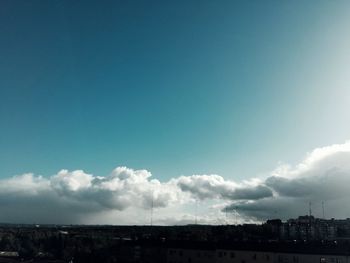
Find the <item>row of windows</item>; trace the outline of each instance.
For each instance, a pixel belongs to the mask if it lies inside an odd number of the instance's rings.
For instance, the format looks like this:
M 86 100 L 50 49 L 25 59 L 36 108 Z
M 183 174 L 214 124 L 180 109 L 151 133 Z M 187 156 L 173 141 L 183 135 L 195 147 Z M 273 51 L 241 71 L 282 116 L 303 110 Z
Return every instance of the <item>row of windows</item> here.
M 217 253 L 217 254 L 219 258 L 229 256 L 231 258 L 235 258 L 235 256 L 236 256 L 234 252 L 232 252 L 228 253 L 224 251 L 220 251 L 218 252 Z
M 205 252 L 197 252 L 196 255 L 198 258 L 203 257 L 212 258 L 213 255 L 211 253 Z M 173 250 L 169 250 L 168 253 L 170 255 L 177 255 L 181 257 L 183 256 L 183 251 L 181 250 L 177 250 L 171 249 Z
M 342 263 L 342 260 L 338 258 L 331 258 L 328 260 L 327 258 L 321 257 L 320 259 L 320 263 Z
M 289 257 L 284 255 L 279 255 L 278 258 L 278 262 L 280 263 L 289 262 Z M 297 256 L 293 256 L 291 260 L 292 263 L 299 263 L 299 257 Z
M 281 263 L 289 262 L 294 263 L 299 263 L 299 257 L 297 256 L 293 256 L 290 262 L 289 258 L 290 259 L 288 256 L 284 255 L 279 255 L 278 258 L 278 262 Z M 324 257 L 321 257 L 320 259 L 320 263 L 343 263 L 342 260 L 343 259 L 336 258 L 332 258 L 328 259 Z
M 228 256 L 231 258 L 235 258 L 236 256 L 234 252 L 229 252 L 229 253 L 222 251 L 218 251 L 220 252 L 217 252 L 218 257 L 220 258 Z M 260 257 L 263 259 L 267 261 L 271 260 L 270 259 L 270 255 L 269 254 L 265 254 L 265 255 L 262 256 L 264 257 Z M 257 254 L 253 254 L 252 258 L 253 260 L 257 260 L 258 257 Z
M 297 256 L 293 256 L 290 261 L 290 258 L 286 255 L 279 255 L 278 258 L 278 262 L 281 263 L 288 262 L 295 263 L 299 263 L 299 257 Z M 329 258 L 321 257 L 320 259 L 320 263 L 343 263 L 342 259 L 336 258 Z M 228 257 L 233 258 L 237 257 L 236 256 L 235 252 L 218 251 L 217 254 L 218 258 Z M 212 255 L 205 252 L 197 252 L 196 255 L 197 258 L 204 257 L 212 258 Z M 181 250 L 169 250 L 169 255 L 173 255 L 176 254 L 180 256 L 181 258 L 183 255 L 183 251 Z M 270 261 L 270 256 L 269 254 L 265 254 L 263 258 L 267 261 Z M 252 257 L 253 260 L 257 260 L 257 254 L 253 254 Z M 190 259 L 189 263 L 191 262 L 191 259 L 189 258 Z

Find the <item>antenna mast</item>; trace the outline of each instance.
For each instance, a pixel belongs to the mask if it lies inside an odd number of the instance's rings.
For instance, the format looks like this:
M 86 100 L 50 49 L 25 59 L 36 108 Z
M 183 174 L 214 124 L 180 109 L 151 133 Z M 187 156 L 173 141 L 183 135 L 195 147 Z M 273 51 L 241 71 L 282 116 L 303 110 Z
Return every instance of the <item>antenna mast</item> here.
M 151 207 L 151 216 L 150 225 L 153 226 L 153 211 L 154 203 L 153 196 L 152 194 Z
M 198 203 L 198 199 L 196 199 L 195 204 L 195 225 L 197 225 L 197 213 Z
M 322 209 L 323 215 L 323 219 L 325 219 L 325 214 L 324 205 L 324 201 L 322 201 Z
M 309 205 L 309 215 L 311 218 L 312 215 L 311 202 L 310 200 Z
M 237 218 L 238 216 L 237 213 L 238 215 L 237 211 L 237 207 L 235 207 L 235 225 L 239 225 L 238 224 Z

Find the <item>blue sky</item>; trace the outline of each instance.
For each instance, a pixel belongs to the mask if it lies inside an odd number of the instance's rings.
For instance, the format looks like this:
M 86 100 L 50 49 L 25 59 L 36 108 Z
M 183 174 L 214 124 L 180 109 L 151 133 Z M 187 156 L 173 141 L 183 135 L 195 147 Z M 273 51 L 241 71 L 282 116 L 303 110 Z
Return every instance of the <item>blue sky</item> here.
M 349 86 L 349 1 L 60 1 L 0 1 L 0 120 L 0 177 L 6 177 L 27 172 L 49 176 L 62 169 L 80 169 L 98 175 L 106 175 L 118 165 L 150 170 L 161 182 L 182 175 L 215 173 L 229 179 L 240 180 L 268 173 L 280 162 L 298 163 L 307 151 L 320 146 L 343 142 L 348 139 L 350 130 L 348 108 L 350 97 Z

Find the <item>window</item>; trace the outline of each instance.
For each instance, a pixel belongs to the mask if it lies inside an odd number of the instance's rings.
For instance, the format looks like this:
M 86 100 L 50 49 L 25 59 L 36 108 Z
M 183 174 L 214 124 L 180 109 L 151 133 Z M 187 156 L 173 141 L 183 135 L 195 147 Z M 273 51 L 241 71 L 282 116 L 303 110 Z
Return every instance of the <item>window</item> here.
M 231 252 L 230 255 L 231 258 L 235 258 L 235 253 L 233 252 Z
M 322 257 L 320 259 L 320 263 L 326 263 L 327 262 L 326 258 Z

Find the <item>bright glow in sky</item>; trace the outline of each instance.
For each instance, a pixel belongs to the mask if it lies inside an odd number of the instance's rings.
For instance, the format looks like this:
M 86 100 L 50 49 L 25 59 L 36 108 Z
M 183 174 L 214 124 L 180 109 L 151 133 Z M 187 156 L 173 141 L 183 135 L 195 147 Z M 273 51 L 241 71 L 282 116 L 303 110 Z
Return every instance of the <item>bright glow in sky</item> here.
M 304 160 L 305 154 L 313 149 L 347 141 L 350 133 L 350 61 L 350 3 L 345 1 L 99 1 L 0 1 L 0 121 L 0 178 L 11 181 L 14 175 L 35 174 L 25 178 L 31 184 L 38 174 L 43 176 L 38 182 L 47 191 L 72 194 L 56 188 L 58 170 L 66 169 L 72 171 L 81 170 L 96 177 L 108 175 L 115 167 L 130 167 L 136 171 L 144 169 L 153 173 L 152 178 L 174 189 L 174 196 L 164 199 L 180 203 L 178 184 L 180 176 L 205 175 L 217 175 L 223 179 L 214 178 L 219 186 L 211 197 L 221 202 L 202 198 L 208 206 L 223 207 L 230 204 L 232 198 L 215 192 L 226 191 L 228 195 L 236 195 L 227 190 L 226 182 L 246 187 L 242 182 L 258 178 L 268 178 L 273 170 L 282 163 L 288 163 L 293 167 Z M 112 196 L 109 204 L 97 202 L 96 208 L 100 215 L 121 202 Z M 257 188 L 258 193 L 268 194 L 265 188 Z M 262 186 L 270 189 L 276 187 L 263 182 Z M 98 185 L 98 189 L 105 191 L 106 186 Z M 259 215 L 247 214 L 245 218 L 251 218 Z M 116 217 L 108 213 L 108 217 L 113 221 Z M 147 189 L 153 189 L 146 179 Z M 143 197 L 147 191 L 136 194 Z M 261 185 L 255 182 L 254 187 Z

